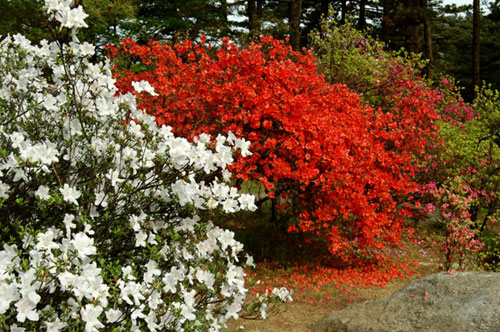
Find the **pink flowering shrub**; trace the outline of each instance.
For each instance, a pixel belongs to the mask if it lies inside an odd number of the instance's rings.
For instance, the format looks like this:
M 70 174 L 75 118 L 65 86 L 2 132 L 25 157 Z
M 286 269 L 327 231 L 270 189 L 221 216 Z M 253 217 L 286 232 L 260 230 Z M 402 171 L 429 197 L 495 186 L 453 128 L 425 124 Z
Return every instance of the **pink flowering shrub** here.
M 500 197 L 498 191 L 500 187 L 500 178 L 499 174 L 500 164 L 500 98 L 498 92 L 485 87 L 478 92 L 478 96 L 472 105 L 468 105 L 463 102 L 456 87 L 447 79 L 443 79 L 441 92 L 452 97 L 447 99 L 454 102 L 447 103 L 444 108 L 440 110 L 441 118 L 438 124 L 440 128 L 440 143 L 429 149 L 420 167 L 421 182 L 427 184 L 421 185 L 419 191 L 423 196 L 421 202 L 440 209 L 446 221 L 446 238 L 443 248 L 446 254 L 445 266 L 450 267 L 454 264 L 461 267 L 470 266 L 474 260 L 481 266 L 484 254 L 479 252 L 483 247 L 483 238 L 488 236 L 489 231 L 500 215 Z M 498 252 L 498 249 L 486 248 L 488 252 Z M 495 240 L 486 243 L 497 243 Z
M 442 249 L 444 256 L 443 268 L 446 270 L 454 269 L 458 269 L 462 270 L 473 265 L 475 255 L 483 248 L 484 243 L 479 241 L 478 237 L 478 233 L 472 220 L 470 211 L 475 201 L 481 194 L 469 186 L 465 179 L 459 176 L 451 179 L 438 188 L 429 186 L 429 191 L 433 196 L 435 202 L 443 218 L 445 225 L 445 239 L 442 245 Z M 429 212 L 434 208 L 433 204 L 429 203 L 425 210 Z

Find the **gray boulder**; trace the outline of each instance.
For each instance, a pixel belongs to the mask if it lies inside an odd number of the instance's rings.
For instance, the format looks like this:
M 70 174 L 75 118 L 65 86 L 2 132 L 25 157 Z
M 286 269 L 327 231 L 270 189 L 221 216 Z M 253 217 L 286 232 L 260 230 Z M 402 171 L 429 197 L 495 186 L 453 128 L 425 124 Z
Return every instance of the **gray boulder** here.
M 436 332 L 466 332 L 470 331 L 491 332 L 500 332 L 500 273 L 462 272 L 455 272 L 450 274 L 442 273 L 431 275 L 421 279 L 415 280 L 389 296 L 366 303 L 352 305 L 341 311 L 333 313 L 314 325 L 311 329 L 315 332 L 411 332 L 415 331 Z

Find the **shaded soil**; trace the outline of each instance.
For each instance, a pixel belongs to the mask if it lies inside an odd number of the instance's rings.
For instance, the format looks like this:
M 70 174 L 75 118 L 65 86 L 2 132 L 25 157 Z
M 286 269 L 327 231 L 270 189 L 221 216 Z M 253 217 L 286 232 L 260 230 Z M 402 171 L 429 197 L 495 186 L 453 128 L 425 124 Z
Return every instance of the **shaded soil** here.
M 354 289 L 351 294 L 341 291 L 334 287 L 324 292 L 319 293 L 314 291 L 294 292 L 294 302 L 288 304 L 284 307 L 284 311 L 272 317 L 269 317 L 265 320 L 250 320 L 240 319 L 236 321 L 230 321 L 227 329 L 223 332 L 235 332 L 239 331 L 250 332 L 309 332 L 311 326 L 332 312 L 341 310 L 353 303 L 361 303 L 387 296 L 404 286 L 408 284 L 410 280 L 428 275 L 437 272 L 438 266 L 434 261 L 430 255 L 419 258 L 420 266 L 416 268 L 416 273 L 412 275 L 406 280 L 397 279 L 390 282 L 383 287 L 371 287 Z

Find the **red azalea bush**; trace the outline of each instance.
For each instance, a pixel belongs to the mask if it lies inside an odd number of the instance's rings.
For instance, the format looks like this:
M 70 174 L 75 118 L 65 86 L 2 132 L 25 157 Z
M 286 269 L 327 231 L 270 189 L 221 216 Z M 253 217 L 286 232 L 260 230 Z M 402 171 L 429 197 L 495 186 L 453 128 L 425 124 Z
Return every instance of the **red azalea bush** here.
M 294 209 L 300 217 L 286 225 L 290 231 L 304 231 L 327 239 L 330 252 L 345 260 L 349 257 L 381 259 L 387 245 L 399 244 L 403 228 L 401 216 L 407 211 L 397 209 L 397 198 L 415 188 L 411 179 L 414 169 L 412 157 L 417 149 L 411 142 L 420 142 L 423 136 L 420 128 L 426 128 L 435 111 L 428 107 L 422 110 L 414 108 L 406 114 L 408 103 L 419 99 L 432 100 L 431 90 L 416 87 L 401 100 L 394 100 L 394 107 L 402 109 L 398 112 L 382 112 L 362 104 L 359 97 L 342 85 L 328 83 L 318 74 L 314 58 L 310 52 L 303 54 L 293 51 L 282 42 L 266 37 L 259 43 L 240 49 L 225 39 L 221 48 L 215 51 L 201 43 L 196 45 L 186 42 L 169 46 L 155 42 L 142 46 L 127 38 L 120 46 L 108 47 L 117 65 L 115 73 L 121 93 L 131 92 L 139 95 L 140 105 L 156 117 L 158 122 L 172 126 L 176 134 L 192 138 L 204 132 L 214 135 L 231 132 L 250 141 L 253 154 L 239 159 L 231 168 L 240 181 L 258 181 L 265 189 L 269 200 L 282 209 Z M 147 80 L 158 95 L 133 91 L 132 82 Z M 426 117 L 406 119 L 420 113 L 427 112 Z M 400 130 L 402 122 L 412 130 Z
M 471 107 L 464 103 L 457 88 L 444 77 L 437 88 L 432 88 L 421 74 L 426 65 L 416 57 L 403 53 L 387 51 L 384 44 L 355 29 L 350 23 L 339 25 L 332 21 L 324 20 L 320 30 L 313 33 L 310 38 L 318 60 L 318 66 L 329 82 L 344 82 L 349 87 L 360 94 L 364 102 L 378 108 L 380 112 L 393 115 L 397 120 L 390 130 L 390 138 L 399 137 L 399 146 L 387 146 L 403 154 L 413 153 L 413 163 L 416 167 L 414 181 L 420 183 L 414 195 L 418 200 L 415 204 L 417 212 L 412 219 L 426 218 L 426 214 L 436 205 L 443 215 L 442 223 L 444 232 L 443 247 L 444 267 L 448 269 L 455 264 L 461 268 L 465 267 L 482 246 L 478 236 L 489 220 L 495 220 L 497 201 L 492 193 L 498 188 L 495 176 L 498 170 L 495 139 L 496 135 L 495 99 L 491 93 L 482 102 Z M 478 118 L 477 110 L 487 107 L 486 117 Z M 421 203 L 428 205 L 425 209 L 420 208 Z

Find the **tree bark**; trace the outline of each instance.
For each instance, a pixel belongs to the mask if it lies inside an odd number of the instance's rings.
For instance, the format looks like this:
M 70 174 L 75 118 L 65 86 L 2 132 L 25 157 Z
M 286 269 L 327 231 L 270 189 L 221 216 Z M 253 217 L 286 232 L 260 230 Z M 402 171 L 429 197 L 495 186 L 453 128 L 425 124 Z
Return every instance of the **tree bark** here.
M 480 0 L 473 0 L 473 83 L 474 89 L 480 84 Z M 476 96 L 475 89 L 474 91 L 474 99 Z
M 321 0 L 321 15 L 323 15 L 327 16 L 328 14 L 330 2 L 330 0 Z
M 358 29 L 359 28 L 361 30 L 365 28 L 366 26 L 366 4 L 367 0 L 360 0 L 359 9 Z
M 344 23 L 346 18 L 347 12 L 347 0 L 341 0 L 341 23 Z
M 428 60 L 428 65 L 427 63 L 426 71 L 427 77 L 431 80 L 433 79 L 434 71 L 434 60 L 433 55 L 432 38 L 431 21 L 431 17 L 429 9 L 427 0 L 423 0 L 424 18 L 424 27 L 425 49 L 425 55 Z
M 263 11 L 263 0 L 248 0 L 247 5 L 248 26 L 249 32 L 250 40 L 255 41 L 259 39 L 261 31 L 261 27 Z
M 300 24 L 302 13 L 302 0 L 291 0 L 289 4 L 289 18 L 290 40 L 290 44 L 294 50 L 300 50 Z
M 381 39 L 387 43 L 390 39 L 391 34 L 391 30 L 393 26 L 392 7 L 392 0 L 383 0 L 383 9 L 382 30 L 382 34 Z
M 250 34 L 255 31 L 256 8 L 256 4 L 254 0 L 248 0 L 247 5 L 247 6 L 248 26 Z
M 258 23 L 259 29 L 260 30 L 261 25 L 262 21 L 263 11 L 263 4 L 264 0 L 257 0 L 257 6 L 256 11 Z
M 228 7 L 227 0 L 221 0 L 221 5 L 220 9 L 221 13 L 222 25 L 221 31 L 225 37 L 226 36 L 229 35 L 229 31 L 228 14 Z
M 422 15 L 423 8 L 422 1 L 416 0 L 407 0 L 405 6 L 405 10 L 406 14 L 404 17 L 405 22 L 401 22 L 401 25 L 406 27 L 405 45 L 409 52 L 414 53 L 418 53 L 422 51 L 423 31 L 421 27 L 423 22 Z
M 258 35 L 257 20 L 257 8 L 255 0 L 248 0 L 247 5 L 248 26 L 250 39 L 253 40 L 257 39 Z

